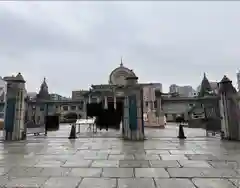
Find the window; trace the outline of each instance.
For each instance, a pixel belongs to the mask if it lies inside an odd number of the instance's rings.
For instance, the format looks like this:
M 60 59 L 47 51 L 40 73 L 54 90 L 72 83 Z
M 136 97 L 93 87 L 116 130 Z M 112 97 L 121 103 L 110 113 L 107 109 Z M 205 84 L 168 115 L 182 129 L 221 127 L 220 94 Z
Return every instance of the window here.
M 71 110 L 76 110 L 76 106 L 71 106 Z
M 66 111 L 68 111 L 68 106 L 63 106 L 63 110 Z
M 189 104 L 190 107 L 194 106 L 194 104 Z
M 148 102 L 145 102 L 145 106 L 148 107 Z

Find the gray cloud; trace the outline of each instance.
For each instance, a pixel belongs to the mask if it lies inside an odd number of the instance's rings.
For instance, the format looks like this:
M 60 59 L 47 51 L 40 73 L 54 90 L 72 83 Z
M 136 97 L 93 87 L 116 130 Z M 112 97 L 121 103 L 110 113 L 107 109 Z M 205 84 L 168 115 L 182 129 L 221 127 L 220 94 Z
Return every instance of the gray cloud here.
M 219 80 L 225 73 L 235 82 L 235 75 L 240 59 L 239 55 L 240 47 L 240 27 L 238 23 L 240 18 L 240 2 L 146 2 L 66 2 L 0 2 L 0 60 L 2 65 L 0 75 L 4 76 L 21 71 L 27 80 L 27 89 L 34 92 L 40 84 L 44 76 L 47 77 L 50 91 L 70 95 L 71 90 L 88 88 L 92 84 L 107 83 L 109 74 L 120 62 L 120 57 L 123 56 L 125 65 L 134 70 L 142 82 L 163 82 L 165 91 L 171 83 L 182 84 L 189 84 L 195 87 L 200 83 L 204 71 L 206 71 L 210 80 Z

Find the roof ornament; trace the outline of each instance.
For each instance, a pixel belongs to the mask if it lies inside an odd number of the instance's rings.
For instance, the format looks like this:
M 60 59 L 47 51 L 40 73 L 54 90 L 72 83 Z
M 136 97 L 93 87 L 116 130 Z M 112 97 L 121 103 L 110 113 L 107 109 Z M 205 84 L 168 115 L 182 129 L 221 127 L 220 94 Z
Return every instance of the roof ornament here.
M 120 67 L 124 67 L 123 66 L 122 56 L 121 59 Z
M 206 78 L 206 73 L 204 71 L 204 78 Z

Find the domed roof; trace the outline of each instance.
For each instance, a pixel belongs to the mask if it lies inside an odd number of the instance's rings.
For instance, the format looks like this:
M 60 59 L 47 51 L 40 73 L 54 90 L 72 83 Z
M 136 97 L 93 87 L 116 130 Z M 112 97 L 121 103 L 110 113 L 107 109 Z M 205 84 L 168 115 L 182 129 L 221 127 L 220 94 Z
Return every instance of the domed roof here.
M 123 65 L 122 58 L 121 61 L 120 66 L 114 69 L 111 73 L 109 77 L 109 84 L 118 85 L 124 85 L 125 83 L 125 79 L 128 77 L 136 77 L 135 73 L 133 72 L 134 71 L 128 68 Z
M 24 82 L 25 84 L 25 81 L 22 75 L 20 74 L 22 73 L 18 73 L 16 77 L 15 76 L 16 80 L 17 80 L 21 82 Z

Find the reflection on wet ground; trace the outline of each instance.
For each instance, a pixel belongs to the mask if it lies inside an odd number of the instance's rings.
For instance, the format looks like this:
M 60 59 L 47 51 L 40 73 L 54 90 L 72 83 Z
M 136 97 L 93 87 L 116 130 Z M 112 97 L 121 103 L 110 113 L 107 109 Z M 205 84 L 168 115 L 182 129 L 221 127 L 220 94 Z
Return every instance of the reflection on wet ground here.
M 112 131 L 97 133 L 96 135 L 87 131 L 87 127 L 82 127 L 78 139 L 71 141 L 67 139 L 70 130 L 70 126 L 62 125 L 60 131 L 49 133 L 47 137 L 41 136 L 37 137 L 29 136 L 27 141 L 15 142 L 0 142 L 0 187 L 60 187 L 69 188 L 73 187 L 88 188 L 190 188 L 198 187 L 199 188 L 235 188 L 240 186 L 239 180 L 240 178 L 240 143 L 234 142 L 221 141 L 217 138 L 205 137 L 205 131 L 198 129 L 191 129 L 185 128 L 185 132 L 187 139 L 183 141 L 177 139 L 178 130 L 175 125 L 167 126 L 166 129 L 146 129 L 147 140 L 143 142 L 136 142 L 124 141 L 119 138 L 120 132 Z

